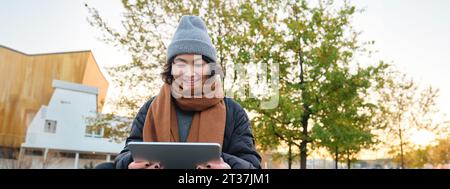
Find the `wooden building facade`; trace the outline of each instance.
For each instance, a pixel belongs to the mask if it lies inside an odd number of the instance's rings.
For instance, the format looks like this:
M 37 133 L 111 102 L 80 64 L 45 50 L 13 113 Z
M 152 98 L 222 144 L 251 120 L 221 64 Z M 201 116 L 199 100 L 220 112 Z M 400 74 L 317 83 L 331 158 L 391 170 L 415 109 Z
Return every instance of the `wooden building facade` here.
M 25 137 L 28 125 L 42 105 L 48 104 L 53 93 L 52 80 L 59 80 L 82 84 L 98 88 L 97 105 L 97 111 L 101 112 L 107 92 L 108 86 L 108 82 L 97 64 L 91 51 L 64 52 L 58 53 L 34 54 L 28 54 L 0 45 L 0 147 L 19 148 Z

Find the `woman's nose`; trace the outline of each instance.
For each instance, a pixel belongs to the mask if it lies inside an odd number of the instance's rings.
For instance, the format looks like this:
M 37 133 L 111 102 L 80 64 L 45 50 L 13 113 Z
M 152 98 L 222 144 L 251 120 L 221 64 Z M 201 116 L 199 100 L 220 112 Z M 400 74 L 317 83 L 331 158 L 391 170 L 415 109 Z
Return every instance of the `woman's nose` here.
M 201 75 L 202 71 L 202 68 L 197 67 L 199 66 L 190 65 L 188 67 L 187 65 L 185 72 L 184 71 L 185 76 L 192 76 L 192 77 L 198 74 L 199 75 Z
M 188 66 L 184 67 L 182 71 L 182 75 L 185 77 L 189 77 L 193 75 L 193 70 L 191 69 L 194 69 L 190 67 L 192 66 Z

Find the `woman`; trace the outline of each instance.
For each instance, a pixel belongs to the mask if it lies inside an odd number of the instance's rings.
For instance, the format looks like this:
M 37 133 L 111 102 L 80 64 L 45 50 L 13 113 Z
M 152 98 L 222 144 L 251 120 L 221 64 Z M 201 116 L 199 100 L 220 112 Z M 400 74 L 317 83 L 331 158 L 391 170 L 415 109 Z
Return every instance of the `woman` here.
M 222 150 L 221 160 L 198 165 L 197 169 L 243 169 L 260 168 L 261 157 L 256 153 L 254 140 L 247 115 L 243 108 L 230 98 L 224 97 L 220 77 L 220 69 L 216 63 L 216 52 L 207 33 L 207 29 L 203 21 L 198 16 L 183 16 L 167 50 L 167 61 L 162 74 L 164 83 L 158 95 L 147 102 L 142 106 L 132 124 L 131 135 L 126 139 L 126 144 L 132 141 L 161 142 L 212 142 L 221 144 Z M 159 169 L 165 167 L 157 162 L 138 162 L 134 161 L 126 145 L 115 160 L 116 168 L 127 169 Z

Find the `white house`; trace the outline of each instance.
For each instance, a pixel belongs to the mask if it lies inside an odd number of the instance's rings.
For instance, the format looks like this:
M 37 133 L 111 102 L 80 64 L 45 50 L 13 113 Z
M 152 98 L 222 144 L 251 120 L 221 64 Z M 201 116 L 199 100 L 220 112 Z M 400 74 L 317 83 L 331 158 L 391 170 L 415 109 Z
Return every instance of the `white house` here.
M 28 127 L 25 141 L 21 146 L 21 156 L 25 150 L 40 149 L 44 151 L 42 157 L 45 164 L 49 150 L 75 154 L 73 162 L 73 168 L 79 168 L 80 155 L 87 154 L 102 154 L 107 157 L 101 161 L 111 161 L 111 155 L 116 155 L 123 148 L 123 144 L 114 142 L 102 137 L 104 133 L 100 130 L 94 133 L 87 132 L 87 117 L 94 117 L 97 112 L 97 98 L 98 92 L 97 88 L 58 80 L 54 80 L 52 84 L 54 91 L 48 106 L 42 106 Z M 55 168 L 68 168 L 67 165 Z

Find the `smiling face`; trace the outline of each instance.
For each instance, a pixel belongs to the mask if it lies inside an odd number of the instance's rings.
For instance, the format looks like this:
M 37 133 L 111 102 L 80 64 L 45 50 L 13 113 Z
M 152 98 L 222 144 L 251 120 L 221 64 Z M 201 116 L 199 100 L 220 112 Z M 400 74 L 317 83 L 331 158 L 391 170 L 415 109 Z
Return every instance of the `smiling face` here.
M 182 55 L 177 55 L 172 63 L 172 74 L 176 82 L 182 86 L 186 86 L 190 88 L 201 87 L 211 74 L 210 67 L 207 62 L 203 59 L 201 55 L 191 54 L 180 54 Z

